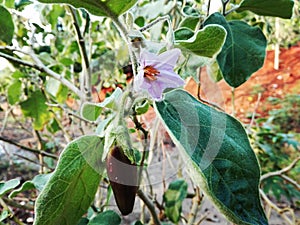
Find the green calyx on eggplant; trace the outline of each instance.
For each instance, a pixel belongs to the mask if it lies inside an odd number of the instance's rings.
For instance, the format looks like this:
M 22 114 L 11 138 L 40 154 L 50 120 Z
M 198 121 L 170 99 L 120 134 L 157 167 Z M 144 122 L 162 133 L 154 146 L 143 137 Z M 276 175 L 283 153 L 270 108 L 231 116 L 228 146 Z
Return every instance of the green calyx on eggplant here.
M 121 147 L 117 146 L 113 147 L 108 154 L 106 162 L 106 167 L 108 176 L 113 192 L 117 205 L 122 215 L 126 215 L 130 214 L 133 210 L 136 195 L 138 188 L 138 170 L 137 165 L 131 162 L 124 153 Z

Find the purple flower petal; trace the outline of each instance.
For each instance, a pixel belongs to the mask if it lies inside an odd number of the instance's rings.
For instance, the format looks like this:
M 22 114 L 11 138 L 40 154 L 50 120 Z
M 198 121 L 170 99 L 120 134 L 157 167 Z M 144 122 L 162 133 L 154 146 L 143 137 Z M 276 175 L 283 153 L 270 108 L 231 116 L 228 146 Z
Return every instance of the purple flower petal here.
M 169 88 L 174 87 L 174 88 L 182 86 L 185 84 L 185 81 L 174 72 L 172 71 L 162 71 L 160 76 L 158 76 L 157 81 L 157 83 L 163 83 L 165 88 Z
M 157 69 L 161 68 L 160 67 L 165 65 L 170 66 L 173 68 L 174 68 L 179 57 L 181 53 L 182 52 L 178 49 L 174 49 L 164 52 L 158 56 L 157 55 L 157 60 L 158 60 L 156 64 Z
M 134 90 L 137 92 L 144 90 L 148 92 L 151 97 L 152 98 L 157 101 L 163 100 L 162 99 L 164 89 L 169 88 L 174 88 L 179 87 L 184 85 L 184 80 L 177 74 L 173 70 L 179 57 L 182 52 L 178 49 L 173 49 L 163 53 L 158 56 L 143 49 L 140 55 L 140 62 L 141 66 L 136 77 L 134 79 Z M 144 74 L 147 70 L 146 75 Z M 157 71 L 157 73 L 155 72 L 152 71 Z
M 157 61 L 158 63 L 157 59 L 157 55 L 153 53 L 146 51 L 148 50 L 143 49 L 140 54 L 140 62 L 142 67 L 144 67 L 148 65 L 152 65 L 156 63 Z

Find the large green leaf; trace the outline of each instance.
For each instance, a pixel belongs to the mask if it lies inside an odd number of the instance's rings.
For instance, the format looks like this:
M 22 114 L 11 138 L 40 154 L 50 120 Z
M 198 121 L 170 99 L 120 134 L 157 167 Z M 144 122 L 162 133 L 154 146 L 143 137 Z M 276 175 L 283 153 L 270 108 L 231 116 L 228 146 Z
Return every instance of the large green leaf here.
M 185 180 L 178 180 L 171 182 L 166 192 L 164 193 L 163 197 L 165 204 L 165 210 L 166 216 L 173 222 L 177 224 L 181 216 L 182 207 L 182 203 L 185 198 L 187 194 L 187 190 L 188 186 Z
M 226 41 L 221 51 L 217 56 L 217 60 L 222 73 L 225 80 L 229 85 L 233 87 L 237 87 L 249 79 L 250 76 L 256 71 L 263 66 L 264 60 L 265 58 L 267 42 L 265 37 L 261 30 L 257 27 L 252 27 L 246 23 L 241 21 L 233 21 L 227 22 L 223 15 L 219 13 L 214 13 L 205 21 L 205 25 L 212 24 L 218 24 L 222 26 L 226 29 L 227 33 Z
M 6 8 L 1 5 L 0 6 L 0 44 L 1 46 L 3 42 L 4 43 L 8 45 L 10 45 L 11 44 L 14 32 L 14 25 L 11 14 L 10 13 Z
M 202 188 L 215 204 L 218 209 L 231 221 L 238 224 L 264 225 L 268 223 L 260 202 L 259 191 L 260 169 L 255 155 L 249 143 L 249 141 L 243 126 L 234 118 L 222 112 L 216 110 L 196 100 L 193 96 L 182 90 L 174 90 L 165 94 L 165 99 L 160 102 L 155 102 L 155 108 L 158 115 L 160 116 L 172 138 L 178 147 L 183 159 L 190 171 L 189 173 L 195 182 Z
M 101 175 L 104 169 L 101 159 L 103 151 L 103 140 L 97 136 L 91 136 L 83 136 L 68 144 L 61 155 L 57 166 L 53 174 L 36 201 L 35 212 L 36 217 L 34 224 L 37 225 L 72 225 L 77 224 L 81 217 L 87 210 L 93 200 L 99 184 Z
M 34 92 L 33 92 L 29 98 L 25 101 L 21 103 L 20 103 L 22 111 L 25 116 L 30 117 L 34 119 L 34 124 L 33 122 L 34 129 L 38 130 L 42 129 L 44 124 L 50 119 L 50 114 L 48 110 L 48 106 L 46 104 L 46 99 L 43 93 L 39 90 Z
M 242 2 L 237 10 L 238 12 L 246 10 L 249 10 L 259 15 L 270 16 L 280 17 L 288 19 L 292 17 L 293 11 L 294 1 L 292 0 L 275 0 L 277 1 L 271 0 L 244 0 Z
M 192 52 L 197 55 L 211 58 L 216 54 L 219 52 L 223 45 L 226 37 L 226 31 L 222 26 L 216 25 L 208 25 L 203 28 L 203 29 L 198 31 L 194 36 L 187 40 L 176 40 L 176 44 L 179 48 L 191 51 Z
M 95 1 L 87 0 L 39 0 L 40 2 L 45 3 L 59 3 L 57 4 L 63 3 L 72 5 L 77 8 L 84 8 L 94 15 L 101 16 L 116 17 L 120 15 L 130 9 L 137 1 L 138 0 L 93 0 Z

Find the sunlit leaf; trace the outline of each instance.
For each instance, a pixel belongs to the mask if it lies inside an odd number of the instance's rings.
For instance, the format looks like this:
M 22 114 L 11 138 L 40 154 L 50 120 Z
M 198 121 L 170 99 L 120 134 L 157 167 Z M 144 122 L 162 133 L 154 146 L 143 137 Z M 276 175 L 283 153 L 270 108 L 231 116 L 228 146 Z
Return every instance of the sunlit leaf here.
M 226 31 L 222 26 L 216 25 L 208 25 L 203 28 L 203 29 L 198 31 L 193 37 L 187 40 L 176 40 L 176 44 L 179 48 L 190 51 L 197 55 L 211 58 L 220 51 L 224 43 L 226 36 Z

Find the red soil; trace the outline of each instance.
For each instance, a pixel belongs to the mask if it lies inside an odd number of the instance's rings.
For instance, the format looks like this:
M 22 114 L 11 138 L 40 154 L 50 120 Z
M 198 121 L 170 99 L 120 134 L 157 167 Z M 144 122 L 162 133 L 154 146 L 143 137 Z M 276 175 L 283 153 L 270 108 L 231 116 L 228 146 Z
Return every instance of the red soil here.
M 251 116 L 254 111 L 259 115 L 264 117 L 267 116 L 269 111 L 275 107 L 266 100 L 270 97 L 284 98 L 287 94 L 300 94 L 300 41 L 299 44 L 288 49 L 280 49 L 280 65 L 278 70 L 274 70 L 274 51 L 268 51 L 264 66 L 250 77 L 251 78 L 239 87 L 235 89 L 235 99 L 234 103 L 236 116 L 244 122 L 249 122 L 249 116 Z M 218 105 L 228 113 L 232 113 L 232 105 L 231 100 L 232 96 L 231 92 L 232 88 L 223 80 L 217 83 L 213 82 L 204 69 L 201 73 L 201 98 L 214 103 Z M 196 82 L 192 79 L 190 79 L 185 88 L 196 97 L 199 90 L 198 89 Z

